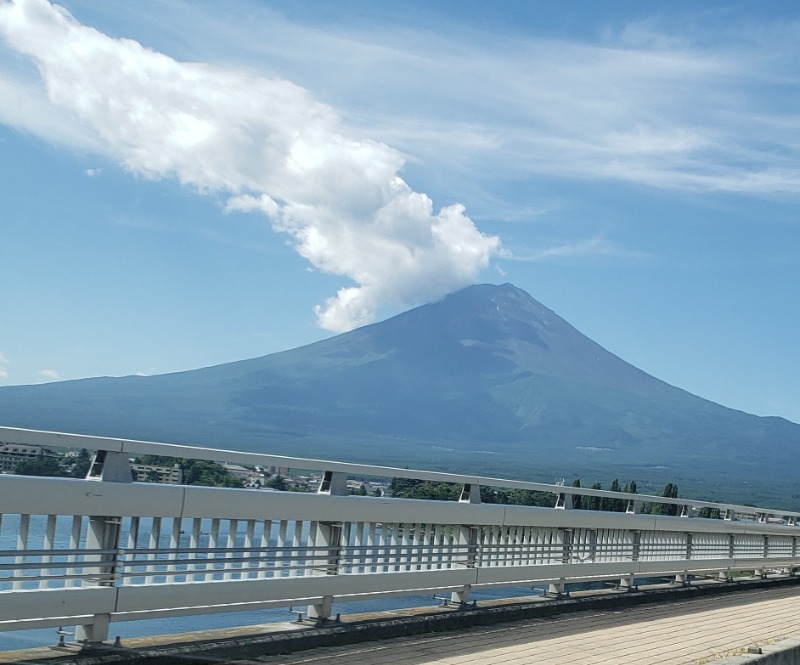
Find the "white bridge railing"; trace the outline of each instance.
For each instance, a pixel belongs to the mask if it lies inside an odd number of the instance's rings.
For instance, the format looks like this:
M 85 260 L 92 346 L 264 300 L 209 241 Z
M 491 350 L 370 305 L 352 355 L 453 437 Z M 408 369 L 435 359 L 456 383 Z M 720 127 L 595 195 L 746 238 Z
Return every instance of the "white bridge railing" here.
M 0 475 L 0 631 L 47 626 L 78 626 L 77 640 L 105 641 L 110 622 L 305 604 L 311 618 L 328 619 L 335 601 L 448 591 L 456 602 L 465 602 L 474 589 L 515 585 L 549 584 L 552 592 L 563 592 L 566 581 L 614 578 L 631 587 L 637 578 L 667 575 L 686 580 L 692 575 L 712 573 L 728 579 L 733 571 L 793 570 L 800 566 L 798 513 L 525 482 L 45 432 L 0 427 L 0 442 L 95 450 L 94 462 L 86 480 Z M 278 466 L 319 471 L 324 476 L 318 494 L 130 483 L 129 457 L 145 454 Z M 345 495 L 347 476 L 412 478 L 458 483 L 464 486 L 460 502 L 425 501 Z M 551 491 L 556 509 L 481 503 L 479 487 Z M 569 509 L 574 495 L 623 499 L 626 513 Z M 641 503 L 678 505 L 678 517 L 640 513 Z M 720 519 L 694 517 L 701 508 L 718 508 Z

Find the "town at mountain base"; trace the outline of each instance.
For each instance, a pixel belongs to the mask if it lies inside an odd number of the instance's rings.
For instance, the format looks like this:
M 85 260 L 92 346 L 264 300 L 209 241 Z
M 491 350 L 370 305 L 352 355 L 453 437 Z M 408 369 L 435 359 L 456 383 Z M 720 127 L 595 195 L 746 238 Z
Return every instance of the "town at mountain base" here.
M 625 478 L 688 478 L 692 486 L 714 476 L 713 483 L 787 484 L 793 481 L 789 461 L 800 447 L 800 426 L 778 417 L 760 417 L 729 409 L 662 382 L 611 354 L 519 288 L 507 285 L 475 285 L 387 320 L 293 350 L 208 368 L 155 376 L 104 377 L 39 385 L 0 387 L 0 424 L 6 425 L 394 465 L 406 465 L 553 481 L 554 473 L 569 477 L 608 477 L 609 471 Z

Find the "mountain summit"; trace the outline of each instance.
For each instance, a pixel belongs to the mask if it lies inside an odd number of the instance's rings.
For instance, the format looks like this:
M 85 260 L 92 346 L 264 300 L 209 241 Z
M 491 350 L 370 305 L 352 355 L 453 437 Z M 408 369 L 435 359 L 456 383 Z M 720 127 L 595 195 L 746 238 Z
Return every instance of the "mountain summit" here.
M 499 470 L 515 466 L 552 468 L 691 465 L 704 468 L 722 464 L 741 476 L 773 459 L 776 470 L 800 444 L 800 426 L 778 418 L 762 418 L 726 408 L 669 385 L 641 371 L 596 344 L 522 290 L 508 284 L 471 286 L 436 302 L 368 326 L 294 350 L 203 369 L 150 377 L 102 378 L 0 389 L 0 423 L 5 425 L 231 447 L 239 449 L 398 464 L 424 464 L 457 468 L 481 466 Z

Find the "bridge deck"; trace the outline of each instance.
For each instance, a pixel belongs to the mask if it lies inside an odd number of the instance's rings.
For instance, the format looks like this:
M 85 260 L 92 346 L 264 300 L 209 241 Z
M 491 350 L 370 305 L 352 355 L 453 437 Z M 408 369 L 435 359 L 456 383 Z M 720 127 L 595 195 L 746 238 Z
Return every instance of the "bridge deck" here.
M 390 662 L 394 665 L 463 665 L 474 663 L 485 665 L 505 664 L 582 665 L 678 665 L 712 663 L 723 657 L 741 653 L 751 646 L 764 646 L 800 634 L 800 588 L 787 588 L 742 593 L 605 612 L 578 612 L 574 614 L 445 634 L 397 639 L 376 643 L 324 648 L 289 655 L 234 661 L 238 665 L 263 662 L 284 665 L 323 663 L 355 665 L 373 665 Z

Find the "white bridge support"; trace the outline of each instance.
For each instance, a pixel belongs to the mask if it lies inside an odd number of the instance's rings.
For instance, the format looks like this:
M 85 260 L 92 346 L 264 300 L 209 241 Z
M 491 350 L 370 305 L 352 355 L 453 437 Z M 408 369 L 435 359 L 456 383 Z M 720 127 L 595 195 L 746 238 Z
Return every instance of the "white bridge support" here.
M 570 581 L 606 580 L 631 589 L 643 577 L 668 577 L 685 584 L 698 574 L 726 580 L 736 571 L 793 571 L 800 566 L 798 513 L 525 482 L 122 440 L 0 428 L 0 441 L 98 450 L 87 480 L 0 475 L 0 631 L 50 626 L 76 626 L 79 641 L 106 642 L 112 622 L 286 606 L 308 606 L 308 617 L 322 622 L 333 615 L 337 601 L 445 592 L 453 603 L 463 605 L 480 589 L 539 584 L 555 595 L 565 594 Z M 246 489 L 226 489 L 130 482 L 128 458 L 144 454 L 318 470 L 322 479 L 318 494 Z M 456 483 L 463 487 L 460 501 L 447 502 L 347 495 L 347 477 L 413 478 Z M 480 487 L 539 490 L 553 494 L 553 509 L 480 502 Z M 620 513 L 573 509 L 573 496 L 616 498 Z M 715 509 L 713 519 L 696 516 L 704 508 Z M 674 507 L 675 517 L 664 514 L 658 507 Z

